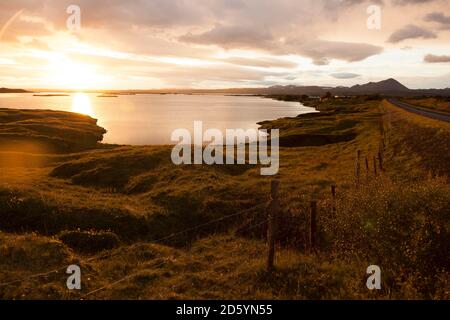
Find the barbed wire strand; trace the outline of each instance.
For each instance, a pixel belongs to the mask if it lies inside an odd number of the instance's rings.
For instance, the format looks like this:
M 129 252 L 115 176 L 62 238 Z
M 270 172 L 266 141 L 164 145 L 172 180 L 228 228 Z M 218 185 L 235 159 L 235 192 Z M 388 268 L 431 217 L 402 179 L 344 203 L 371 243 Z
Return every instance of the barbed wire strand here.
M 136 275 L 134 274 L 129 274 L 111 283 L 107 284 L 103 286 L 93 290 L 83 295 L 82 295 L 80 299 L 83 300 L 87 297 L 101 291 L 106 289 L 110 289 L 116 285 L 125 281 Z M 167 262 L 165 261 L 164 261 L 160 263 L 152 266 L 152 268 L 157 268 L 160 266 L 161 266 Z
M 13 280 L 8 282 L 0 283 L 0 287 L 2 287 L 18 283 L 22 282 L 35 278 L 44 277 L 54 273 L 58 273 L 60 271 L 66 270 L 68 266 L 64 266 L 47 272 L 34 274 L 30 276 L 21 279 Z
M 200 224 L 196 226 L 185 229 L 171 234 L 158 239 L 151 240 L 137 243 L 130 245 L 130 248 L 135 249 L 139 247 L 144 245 L 153 244 L 165 241 L 185 233 L 192 231 L 197 230 L 208 225 L 222 221 L 229 218 L 247 213 L 255 209 L 266 205 L 266 203 L 262 203 L 262 204 L 243 210 L 242 211 L 225 216 Z M 108 257 L 112 257 L 121 253 L 120 251 L 124 250 L 122 247 L 116 254 L 112 254 L 108 253 L 103 256 L 99 256 L 90 258 L 85 260 L 85 262 L 90 262 L 94 260 L 102 259 Z
M 250 208 L 219 218 L 186 229 L 155 240 L 151 240 L 135 244 L 129 246 L 130 249 L 135 249 L 141 246 L 151 244 L 158 243 L 175 237 L 184 233 L 196 230 L 208 225 L 222 221 L 229 218 L 244 214 L 250 212 L 255 209 L 263 206 L 267 204 L 267 202 L 265 202 Z M 64 266 L 51 270 L 47 272 L 34 274 L 24 278 L 1 283 L 0 282 L 0 287 L 3 287 L 18 283 L 20 283 L 31 279 L 48 276 L 49 275 L 67 269 L 67 266 Z M 80 261 L 80 263 L 92 262 L 93 261 L 109 257 L 113 257 L 122 253 L 124 249 L 122 248 L 114 253 L 110 253 L 94 257 Z
M 115 281 L 114 282 L 98 288 L 89 292 L 81 297 L 82 300 L 87 297 L 103 290 L 110 289 L 116 285 L 125 281 L 133 277 L 136 274 L 129 274 Z M 254 225 L 249 226 L 242 229 L 239 231 L 245 230 L 249 230 L 257 227 L 263 225 L 263 224 L 268 222 L 268 221 L 273 218 L 267 218 L 269 219 L 265 219 L 261 222 Z M 167 262 L 163 260 L 163 262 L 156 265 L 152 266 L 152 268 L 157 268 Z

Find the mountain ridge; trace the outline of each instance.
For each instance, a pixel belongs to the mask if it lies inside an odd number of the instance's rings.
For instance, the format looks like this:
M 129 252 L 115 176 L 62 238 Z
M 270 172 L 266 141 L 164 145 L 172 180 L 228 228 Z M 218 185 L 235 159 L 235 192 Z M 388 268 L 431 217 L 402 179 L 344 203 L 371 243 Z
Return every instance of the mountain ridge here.
M 270 91 L 274 91 L 270 94 L 275 94 L 318 95 L 322 95 L 328 92 L 335 95 L 366 95 L 370 94 L 400 96 L 420 96 L 424 95 L 439 96 L 450 96 L 450 88 L 440 89 L 410 89 L 392 77 L 378 82 L 370 82 L 363 84 L 357 84 L 350 87 L 341 86 L 335 87 L 305 86 L 295 86 L 295 89 L 291 86 L 276 86 L 267 88 Z
M 125 90 L 87 90 L 83 92 L 92 93 L 123 94 L 209 94 L 264 95 L 299 95 L 322 96 L 329 92 L 334 95 L 374 95 L 397 96 L 450 96 L 450 88 L 440 89 L 411 89 L 407 87 L 394 78 L 390 78 L 377 82 L 370 82 L 363 84 L 357 84 L 350 87 L 342 86 L 331 87 L 327 86 L 309 86 L 287 85 L 276 85 L 268 87 L 252 88 L 233 88 L 211 89 L 190 89 L 186 88 L 178 89 L 171 88 L 163 89 L 135 90 L 131 89 Z M 20 89 L 16 89 L 0 88 L 0 93 L 26 93 L 31 91 Z M 52 92 L 74 92 L 74 90 L 48 90 Z

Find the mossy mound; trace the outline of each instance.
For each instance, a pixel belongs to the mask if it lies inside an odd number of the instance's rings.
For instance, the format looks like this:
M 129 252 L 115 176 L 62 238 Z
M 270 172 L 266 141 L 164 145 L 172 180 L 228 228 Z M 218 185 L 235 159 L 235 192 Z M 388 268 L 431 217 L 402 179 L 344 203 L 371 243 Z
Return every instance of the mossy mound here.
M 43 154 L 48 153 L 63 153 L 80 151 L 96 147 L 102 139 L 107 130 L 97 125 L 97 120 L 85 115 L 60 111 L 42 110 L 23 110 L 0 108 L 0 151 L 18 151 Z
M 77 230 L 73 231 L 63 231 L 58 235 L 58 239 L 68 246 L 76 251 L 84 253 L 94 253 L 99 252 L 105 250 L 109 250 L 114 248 L 118 246 L 120 242 L 118 237 L 115 233 L 106 231 L 101 231 L 99 232 L 91 230 L 92 231 L 84 231 Z

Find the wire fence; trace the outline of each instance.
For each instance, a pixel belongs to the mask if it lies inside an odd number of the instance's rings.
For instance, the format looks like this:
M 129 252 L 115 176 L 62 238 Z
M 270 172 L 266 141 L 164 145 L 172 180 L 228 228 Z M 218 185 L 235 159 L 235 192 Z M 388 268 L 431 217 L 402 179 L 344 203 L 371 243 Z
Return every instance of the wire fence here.
M 78 263 L 81 264 L 87 263 L 102 259 L 109 258 L 134 250 L 144 245 L 160 243 L 172 239 L 189 232 L 195 231 L 210 225 L 221 222 L 228 219 L 246 214 L 264 206 L 268 203 L 265 202 L 260 204 L 235 213 L 223 216 L 195 226 L 184 229 L 163 237 L 143 242 L 135 243 L 124 249 L 123 247 L 116 251 L 112 251 L 93 257 L 79 261 Z M 0 283 L 0 287 L 4 287 L 42 277 L 44 277 L 61 272 L 67 269 L 67 266 L 62 266 L 46 272 L 38 273 L 19 279 L 9 281 Z M 85 295 L 86 296 L 90 295 L 98 291 L 105 289 L 110 286 L 124 281 L 127 277 L 114 282 L 106 286 L 97 289 Z
M 105 285 L 91 291 L 83 295 L 82 295 L 80 299 L 84 299 L 97 293 L 102 291 L 111 289 L 115 286 L 128 280 L 133 278 L 136 274 L 129 274 L 116 280 L 111 283 Z M 269 218 L 258 223 L 244 227 L 239 231 L 243 230 L 248 231 L 252 229 L 254 229 L 263 225 L 267 223 L 271 219 Z M 157 268 L 165 264 L 168 261 L 164 261 L 155 265 L 151 266 L 151 268 Z M 254 207 L 252 209 L 256 208 L 258 207 Z

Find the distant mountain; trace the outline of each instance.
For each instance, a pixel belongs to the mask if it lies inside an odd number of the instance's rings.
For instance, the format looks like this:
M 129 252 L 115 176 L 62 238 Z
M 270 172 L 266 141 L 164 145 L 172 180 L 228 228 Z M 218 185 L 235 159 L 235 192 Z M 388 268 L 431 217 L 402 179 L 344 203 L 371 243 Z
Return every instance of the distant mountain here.
M 365 84 L 352 86 L 353 87 L 345 87 L 341 86 L 337 87 L 301 86 L 275 86 L 265 89 L 259 90 L 265 94 L 276 94 L 299 95 L 310 95 L 321 96 L 329 92 L 335 95 L 374 95 L 399 96 L 418 96 L 422 95 L 435 96 L 450 96 L 450 88 L 444 89 L 418 89 L 416 90 L 408 88 L 395 79 L 390 78 L 379 82 L 370 82 Z
M 217 94 L 240 95 L 299 95 L 322 96 L 329 92 L 334 95 L 348 96 L 355 95 L 373 95 L 396 96 L 450 96 L 450 88 L 442 89 L 409 89 L 398 81 L 392 78 L 386 80 L 347 87 L 341 86 L 335 87 L 315 86 L 277 85 L 269 87 L 253 88 L 235 88 L 213 89 L 162 89 L 140 90 L 122 90 L 86 91 L 90 92 L 114 95 L 123 94 Z M 0 93 L 23 93 L 30 92 L 22 89 L 16 89 L 0 88 Z M 43 91 L 56 92 L 59 90 L 40 90 Z
M 356 93 L 369 94 L 385 94 L 390 93 L 407 92 L 411 90 L 396 80 L 391 78 L 389 79 L 378 82 L 370 82 L 366 84 L 353 86 L 350 88 L 345 88 L 342 90 L 348 90 Z
M 16 89 L 4 88 L 0 88 L 0 93 L 25 93 L 30 92 L 22 89 Z
M 444 89 L 426 89 L 414 90 L 408 88 L 395 79 L 390 78 L 379 82 L 370 82 L 365 84 L 348 87 L 341 86 L 335 87 L 313 86 L 277 85 L 264 88 L 238 88 L 216 89 L 173 89 L 151 90 L 132 90 L 129 92 L 138 94 L 143 93 L 164 94 L 168 93 L 183 94 L 206 94 L 211 93 L 237 95 L 299 95 L 322 96 L 329 92 L 335 95 L 374 95 L 397 96 L 450 96 L 450 88 Z

